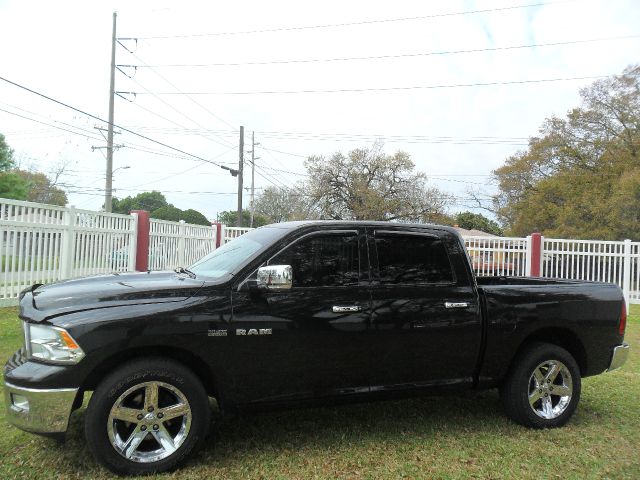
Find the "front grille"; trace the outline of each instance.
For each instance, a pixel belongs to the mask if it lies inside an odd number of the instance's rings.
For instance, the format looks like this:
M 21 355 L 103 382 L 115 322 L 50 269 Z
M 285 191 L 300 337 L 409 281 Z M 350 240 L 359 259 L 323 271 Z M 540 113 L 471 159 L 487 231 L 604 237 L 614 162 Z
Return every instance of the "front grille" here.
M 4 374 L 7 374 L 19 366 L 27 362 L 27 355 L 24 347 L 22 347 L 18 350 L 9 358 L 4 367 Z

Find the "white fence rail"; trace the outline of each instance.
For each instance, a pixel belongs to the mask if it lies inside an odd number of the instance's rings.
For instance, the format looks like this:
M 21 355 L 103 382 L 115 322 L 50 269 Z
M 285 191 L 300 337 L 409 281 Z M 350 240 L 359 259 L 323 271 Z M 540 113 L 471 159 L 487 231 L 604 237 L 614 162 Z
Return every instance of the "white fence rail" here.
M 16 298 L 21 290 L 35 283 L 48 283 L 61 279 L 106 272 L 131 270 L 135 262 L 135 248 L 136 216 L 111 214 L 19 201 L 0 199 L 0 301 Z
M 542 275 L 546 277 L 574 279 L 616 283 L 622 286 L 625 255 L 626 242 L 572 240 L 544 239 L 543 250 Z
M 200 258 L 215 250 L 216 246 L 215 229 L 210 226 L 187 224 L 182 221 L 177 223 L 163 220 L 150 219 L 149 268 L 153 270 L 163 270 L 190 265 Z
M 640 242 L 620 241 L 549 239 L 543 238 L 542 257 L 542 276 L 547 277 L 615 283 L 622 288 L 629 303 L 640 303 Z
M 529 238 L 501 237 L 470 236 L 463 238 L 474 270 L 478 276 L 526 276 L 530 274 L 530 245 L 531 241 Z
M 244 234 L 253 229 L 248 227 L 231 227 L 223 226 L 223 233 L 224 243 L 227 243 L 232 240 Z
M 629 303 L 640 303 L 640 242 L 588 240 L 554 239 L 541 237 L 541 254 L 540 273 L 542 277 L 615 283 L 622 288 Z M 464 237 L 465 242 L 475 273 L 480 276 L 506 275 L 531 276 L 531 261 L 532 246 L 531 237 L 521 238 L 491 237 Z

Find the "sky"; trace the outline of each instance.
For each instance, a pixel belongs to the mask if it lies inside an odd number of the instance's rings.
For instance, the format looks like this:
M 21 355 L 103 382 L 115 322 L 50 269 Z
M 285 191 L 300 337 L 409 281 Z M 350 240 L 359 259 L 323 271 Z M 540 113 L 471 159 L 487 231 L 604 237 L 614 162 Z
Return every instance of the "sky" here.
M 237 209 L 237 180 L 219 166 L 238 168 L 239 125 L 245 127 L 245 151 L 251 150 L 251 134 L 255 131 L 256 194 L 268 186 L 291 186 L 305 178 L 304 158 L 382 144 L 386 153 L 404 150 L 428 177 L 429 183 L 454 196 L 449 213 L 471 209 L 470 187 L 487 196 L 496 191 L 489 175 L 535 136 L 545 118 L 562 115 L 579 104 L 579 91 L 600 76 L 619 74 L 628 65 L 640 62 L 640 0 L 614 0 L 358 1 L 262 1 L 226 2 L 164 1 L 34 1 L 0 0 L 0 76 L 106 121 L 108 114 L 112 16 L 117 10 L 116 64 L 123 65 L 116 73 L 115 121 L 117 149 L 114 154 L 114 196 L 121 197 L 158 189 L 178 208 L 199 210 L 212 220 L 220 211 Z M 100 134 L 107 124 L 0 80 L 0 128 L 21 166 L 49 173 L 66 166 L 60 181 L 69 193 L 69 205 L 99 211 L 104 201 L 106 140 Z M 244 187 L 250 187 L 250 165 L 246 162 Z M 249 194 L 245 190 L 244 205 L 249 206 Z

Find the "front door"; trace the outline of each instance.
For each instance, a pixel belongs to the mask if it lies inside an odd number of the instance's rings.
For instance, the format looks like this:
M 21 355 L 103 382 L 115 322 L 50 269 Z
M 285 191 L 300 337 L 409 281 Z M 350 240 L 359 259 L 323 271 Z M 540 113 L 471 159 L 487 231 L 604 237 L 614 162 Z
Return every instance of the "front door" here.
M 372 316 L 371 347 L 373 351 L 372 391 L 428 386 L 468 383 L 472 381 L 481 342 L 481 319 L 477 297 L 466 267 L 463 262 L 466 258 L 463 248 L 455 236 L 444 230 L 416 229 L 412 231 L 383 228 L 370 230 L 369 241 L 372 266 Z
M 369 390 L 369 354 L 366 340 L 370 311 L 370 302 L 368 288 L 369 270 L 366 252 L 366 237 L 363 229 L 317 231 L 298 238 L 263 264 L 272 265 L 291 265 L 294 283 L 289 291 L 250 291 L 241 288 L 233 294 L 233 318 L 231 324 L 233 337 L 235 390 L 236 401 L 243 403 L 255 401 L 284 401 L 304 398 L 365 392 Z M 239 329 L 243 335 L 235 334 Z

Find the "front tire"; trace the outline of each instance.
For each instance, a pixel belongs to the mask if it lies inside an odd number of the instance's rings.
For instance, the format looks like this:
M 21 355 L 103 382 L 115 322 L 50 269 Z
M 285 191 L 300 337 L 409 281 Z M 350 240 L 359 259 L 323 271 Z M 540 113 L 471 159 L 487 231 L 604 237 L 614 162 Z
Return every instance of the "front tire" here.
M 522 425 L 532 428 L 554 428 L 565 425 L 573 414 L 580 399 L 581 387 L 581 379 L 579 367 L 570 353 L 557 345 L 545 343 L 532 343 L 521 352 L 515 360 L 511 370 L 500 389 L 500 395 L 506 414 L 513 420 Z
M 85 435 L 89 449 L 100 464 L 114 473 L 128 475 L 136 475 L 162 472 L 173 469 L 201 445 L 209 429 L 210 412 L 207 394 L 198 378 L 188 369 L 179 363 L 163 358 L 147 358 L 133 361 L 116 370 L 102 381 L 92 396 L 85 416 Z

